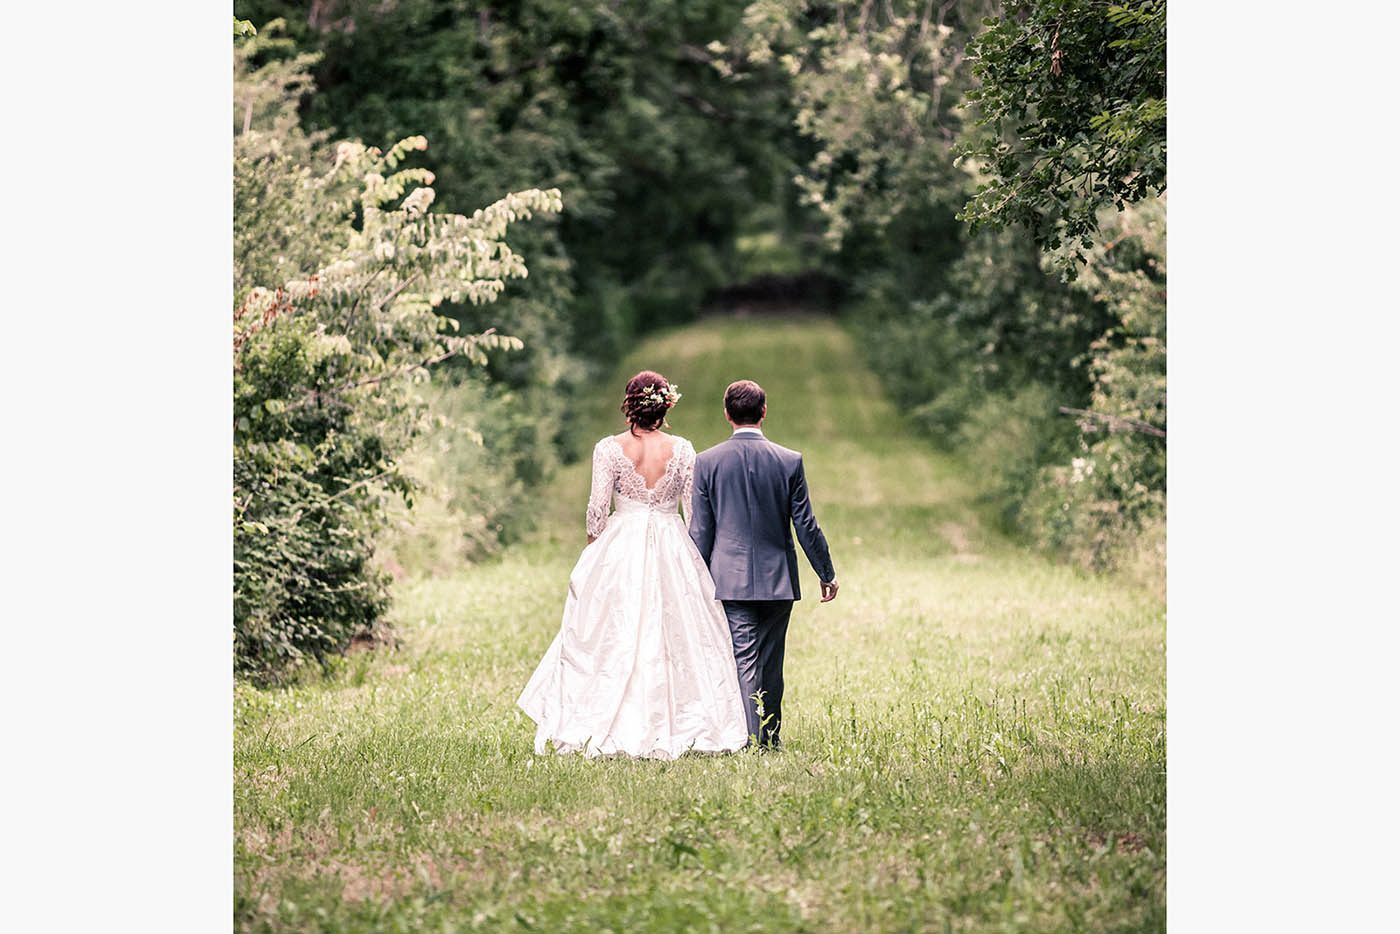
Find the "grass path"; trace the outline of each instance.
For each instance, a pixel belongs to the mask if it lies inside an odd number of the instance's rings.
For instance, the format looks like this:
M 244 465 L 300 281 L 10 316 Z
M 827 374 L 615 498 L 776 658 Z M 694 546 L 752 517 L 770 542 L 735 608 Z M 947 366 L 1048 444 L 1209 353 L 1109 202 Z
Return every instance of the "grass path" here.
M 394 613 L 404 642 L 401 650 L 353 656 L 326 682 L 269 692 L 239 687 L 235 704 L 236 923 L 241 930 L 715 930 L 719 931 L 994 930 L 1160 930 L 1165 924 L 1165 612 L 1160 596 L 1123 582 L 1083 575 L 1020 550 L 994 531 L 974 502 L 974 477 L 906 432 L 846 332 L 828 319 L 795 317 L 767 321 L 715 319 L 647 341 L 600 390 L 588 416 L 593 438 L 615 429 L 621 379 L 645 365 L 665 373 L 685 393 L 672 426 L 702 449 L 727 435 L 718 400 L 730 379 L 754 377 L 770 392 L 769 436 L 804 453 L 816 511 L 830 542 L 843 590 L 834 604 L 798 603 L 788 636 L 785 753 L 641 762 L 533 757 L 532 726 L 513 701 L 557 629 L 567 574 L 582 545 L 588 464 L 574 464 L 544 490 L 538 531 L 493 563 L 400 586 Z M 804 563 L 803 592 L 818 591 Z

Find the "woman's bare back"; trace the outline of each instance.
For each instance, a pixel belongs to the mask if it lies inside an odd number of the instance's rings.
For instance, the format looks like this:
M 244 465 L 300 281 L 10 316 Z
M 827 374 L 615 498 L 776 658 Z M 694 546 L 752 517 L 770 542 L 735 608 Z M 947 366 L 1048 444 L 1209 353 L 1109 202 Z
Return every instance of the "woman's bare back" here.
M 661 431 L 632 433 L 628 431 L 615 436 L 623 452 L 650 489 L 654 488 L 665 475 L 669 463 L 674 453 L 674 437 Z

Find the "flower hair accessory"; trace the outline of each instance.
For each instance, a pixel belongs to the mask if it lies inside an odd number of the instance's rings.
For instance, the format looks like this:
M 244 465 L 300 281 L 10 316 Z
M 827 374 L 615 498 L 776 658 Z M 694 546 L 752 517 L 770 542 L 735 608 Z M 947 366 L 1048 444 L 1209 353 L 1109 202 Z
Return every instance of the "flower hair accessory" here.
M 650 406 L 659 406 L 663 405 L 667 408 L 673 407 L 682 397 L 678 385 L 668 383 L 663 386 L 649 385 L 644 388 L 640 396 L 640 401 L 644 404 Z

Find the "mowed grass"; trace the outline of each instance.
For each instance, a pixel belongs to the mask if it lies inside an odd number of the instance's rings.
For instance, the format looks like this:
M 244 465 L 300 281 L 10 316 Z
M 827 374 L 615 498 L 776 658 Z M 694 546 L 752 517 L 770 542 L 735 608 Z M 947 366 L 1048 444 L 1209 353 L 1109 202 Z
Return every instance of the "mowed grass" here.
M 1023 551 L 994 532 L 977 507 L 975 476 L 906 431 L 845 331 L 829 318 L 710 319 L 645 342 L 598 391 L 589 417 L 594 437 L 617 429 L 616 398 L 627 374 L 643 366 L 659 369 L 683 388 L 672 427 L 702 448 L 726 436 L 719 398 L 732 378 L 757 378 L 770 393 L 769 437 L 803 451 L 818 517 L 829 538 L 842 587 L 838 601 L 797 603 L 788 640 L 785 751 L 660 762 L 539 757 L 532 753 L 533 724 L 513 706 L 515 698 L 558 628 L 568 571 L 582 546 L 588 463 L 575 464 L 540 494 L 543 519 L 533 538 L 492 563 L 400 585 L 394 612 L 403 647 L 353 656 L 325 682 L 272 691 L 239 687 L 236 699 L 236 924 L 242 930 L 611 930 L 615 931 L 1160 930 L 1165 926 L 1165 625 L 1160 596 L 1116 579 L 1086 576 Z M 803 591 L 816 594 L 816 581 L 804 566 Z

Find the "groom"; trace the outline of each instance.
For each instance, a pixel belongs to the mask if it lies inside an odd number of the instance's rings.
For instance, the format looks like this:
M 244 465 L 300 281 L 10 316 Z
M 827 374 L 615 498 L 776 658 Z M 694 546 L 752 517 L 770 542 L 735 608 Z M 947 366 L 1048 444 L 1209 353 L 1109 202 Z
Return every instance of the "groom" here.
M 826 540 L 812 512 L 801 454 L 768 441 L 760 429 L 766 414 L 766 393 L 756 382 L 742 379 L 729 385 L 724 396 L 725 415 L 734 430 L 731 438 L 699 454 L 695 463 L 690 533 L 715 582 L 715 597 L 722 601 L 729 624 L 750 737 L 762 745 L 780 745 L 784 644 L 793 602 L 800 598 L 793 530 L 821 583 L 822 603 L 835 599 L 838 587 Z M 762 719 L 753 698 L 761 692 Z

